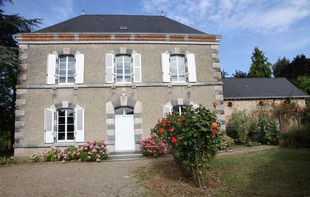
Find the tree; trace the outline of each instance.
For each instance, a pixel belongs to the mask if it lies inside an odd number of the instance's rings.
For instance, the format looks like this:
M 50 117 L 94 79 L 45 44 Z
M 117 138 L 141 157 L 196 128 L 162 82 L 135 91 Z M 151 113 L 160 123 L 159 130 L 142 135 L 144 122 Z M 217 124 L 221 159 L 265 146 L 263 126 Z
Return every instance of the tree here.
M 300 89 L 309 95 L 310 95 L 310 76 L 299 76 L 294 80 L 294 84 Z
M 287 67 L 290 63 L 290 60 L 285 58 L 286 57 L 281 58 L 283 59 L 279 58 L 276 63 L 272 65 L 272 68 L 274 77 L 278 78 L 281 77 L 283 76 L 281 76 L 283 72 Z
M 9 133 L 10 135 L 12 143 L 14 139 L 15 107 L 15 103 L 16 93 L 15 87 L 17 83 L 18 63 L 18 46 L 17 41 L 13 38 L 13 34 L 29 32 L 36 26 L 40 23 L 40 19 L 26 19 L 22 17 L 17 14 L 12 15 L 8 15 L 4 14 L 2 9 L 0 9 L 0 80 L 1 84 L 0 89 L 0 137 Z M 11 0 L 0 0 L 0 6 L 3 6 L 5 2 L 13 3 Z
M 235 70 L 235 74 L 232 75 L 234 79 L 235 78 L 247 78 L 248 76 L 249 75 L 245 72 L 239 70 Z
M 251 57 L 252 61 L 252 62 L 248 76 L 250 78 L 271 78 L 272 72 L 270 66 L 271 68 L 271 64 L 268 62 L 268 58 L 264 55 L 263 51 L 260 50 L 256 47 L 255 47 Z
M 227 72 L 223 69 L 221 72 L 222 78 L 225 78 L 230 74 Z
M 292 81 L 297 78 L 297 77 L 302 75 L 306 75 L 310 76 L 310 58 L 307 58 L 305 55 L 301 54 L 302 55 L 297 55 L 292 61 L 292 62 L 282 69 L 282 72 L 280 73 L 281 77 L 285 77 L 289 80 Z

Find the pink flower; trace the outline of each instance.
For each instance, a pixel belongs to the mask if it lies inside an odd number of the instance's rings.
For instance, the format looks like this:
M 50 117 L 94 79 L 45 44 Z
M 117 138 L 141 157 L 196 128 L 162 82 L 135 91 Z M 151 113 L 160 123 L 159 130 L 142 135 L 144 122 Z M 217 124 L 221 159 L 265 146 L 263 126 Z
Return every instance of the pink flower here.
M 97 157 L 96 162 L 100 162 L 100 159 L 98 158 Z

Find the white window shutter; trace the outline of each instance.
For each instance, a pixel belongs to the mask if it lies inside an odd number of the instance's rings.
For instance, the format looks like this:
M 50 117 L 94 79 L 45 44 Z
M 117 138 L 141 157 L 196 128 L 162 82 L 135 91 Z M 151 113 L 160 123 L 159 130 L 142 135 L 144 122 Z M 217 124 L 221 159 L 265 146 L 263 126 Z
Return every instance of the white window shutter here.
M 55 84 L 55 80 L 56 68 L 56 55 L 54 54 L 48 54 L 47 67 L 47 84 Z
M 44 137 L 45 143 L 54 143 L 54 115 L 55 111 L 51 108 L 46 108 L 44 111 Z
M 166 118 L 168 116 L 166 115 L 172 112 L 172 106 L 167 104 L 163 106 L 163 118 Z
M 105 56 L 105 76 L 106 74 L 105 79 L 106 83 L 114 83 L 114 54 L 108 53 Z
M 75 142 L 84 142 L 84 135 L 85 137 L 84 132 L 84 109 L 80 107 L 76 107 L 75 110 Z
M 170 55 L 165 53 L 162 53 L 161 55 L 162 71 L 162 81 L 165 82 L 170 82 L 170 70 L 169 61 Z
M 133 54 L 133 72 L 134 76 L 133 77 L 133 81 L 136 83 L 141 83 L 142 81 L 141 65 L 141 54 Z
M 195 56 L 194 54 L 190 53 L 191 54 L 187 54 L 187 60 L 188 76 L 188 82 L 196 82 L 197 80 L 196 75 L 196 71 Z
M 84 54 L 78 54 L 74 57 L 76 58 L 76 62 L 75 73 L 76 71 L 75 82 L 76 84 L 80 84 L 84 83 Z

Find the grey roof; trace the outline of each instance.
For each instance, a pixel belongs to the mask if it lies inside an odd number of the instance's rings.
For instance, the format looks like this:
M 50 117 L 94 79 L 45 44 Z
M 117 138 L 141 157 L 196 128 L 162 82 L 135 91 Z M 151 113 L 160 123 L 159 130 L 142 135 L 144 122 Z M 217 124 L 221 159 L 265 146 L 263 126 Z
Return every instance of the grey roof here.
M 74 18 L 68 20 L 46 28 L 36 31 L 38 33 L 50 33 L 63 32 L 67 33 L 71 32 L 82 33 L 165 33 L 188 34 L 202 34 L 206 35 L 206 33 L 200 31 L 195 29 L 163 16 L 132 15 L 81 15 Z
M 305 98 L 309 96 L 300 90 L 289 81 L 285 78 L 223 78 L 223 95 L 225 100 L 234 99 L 256 99 L 261 98 L 259 99 L 276 98 Z

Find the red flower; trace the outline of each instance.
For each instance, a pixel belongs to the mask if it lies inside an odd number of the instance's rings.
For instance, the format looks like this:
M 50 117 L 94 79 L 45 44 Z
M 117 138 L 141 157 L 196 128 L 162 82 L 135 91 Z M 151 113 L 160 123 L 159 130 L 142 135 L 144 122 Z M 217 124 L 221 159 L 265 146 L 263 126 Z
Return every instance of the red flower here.
M 174 128 L 170 128 L 169 131 L 171 133 L 175 132 L 174 131 Z
M 214 108 L 219 104 L 215 101 L 212 103 Z
M 174 145 L 177 141 L 177 138 L 173 137 L 172 136 L 171 141 Z
M 215 122 L 212 123 L 212 128 L 215 129 L 217 128 L 218 124 Z
M 168 121 L 169 120 L 165 119 L 162 121 L 162 126 L 166 126 Z
M 212 133 L 214 136 L 217 132 L 218 131 L 214 129 L 213 131 L 212 129 Z
M 181 119 L 177 119 L 178 122 L 182 122 L 182 120 Z
M 159 132 L 161 135 L 164 131 L 164 127 L 163 127 L 161 128 L 160 128 Z
M 305 111 L 306 110 L 301 110 L 301 113 L 304 113 Z

